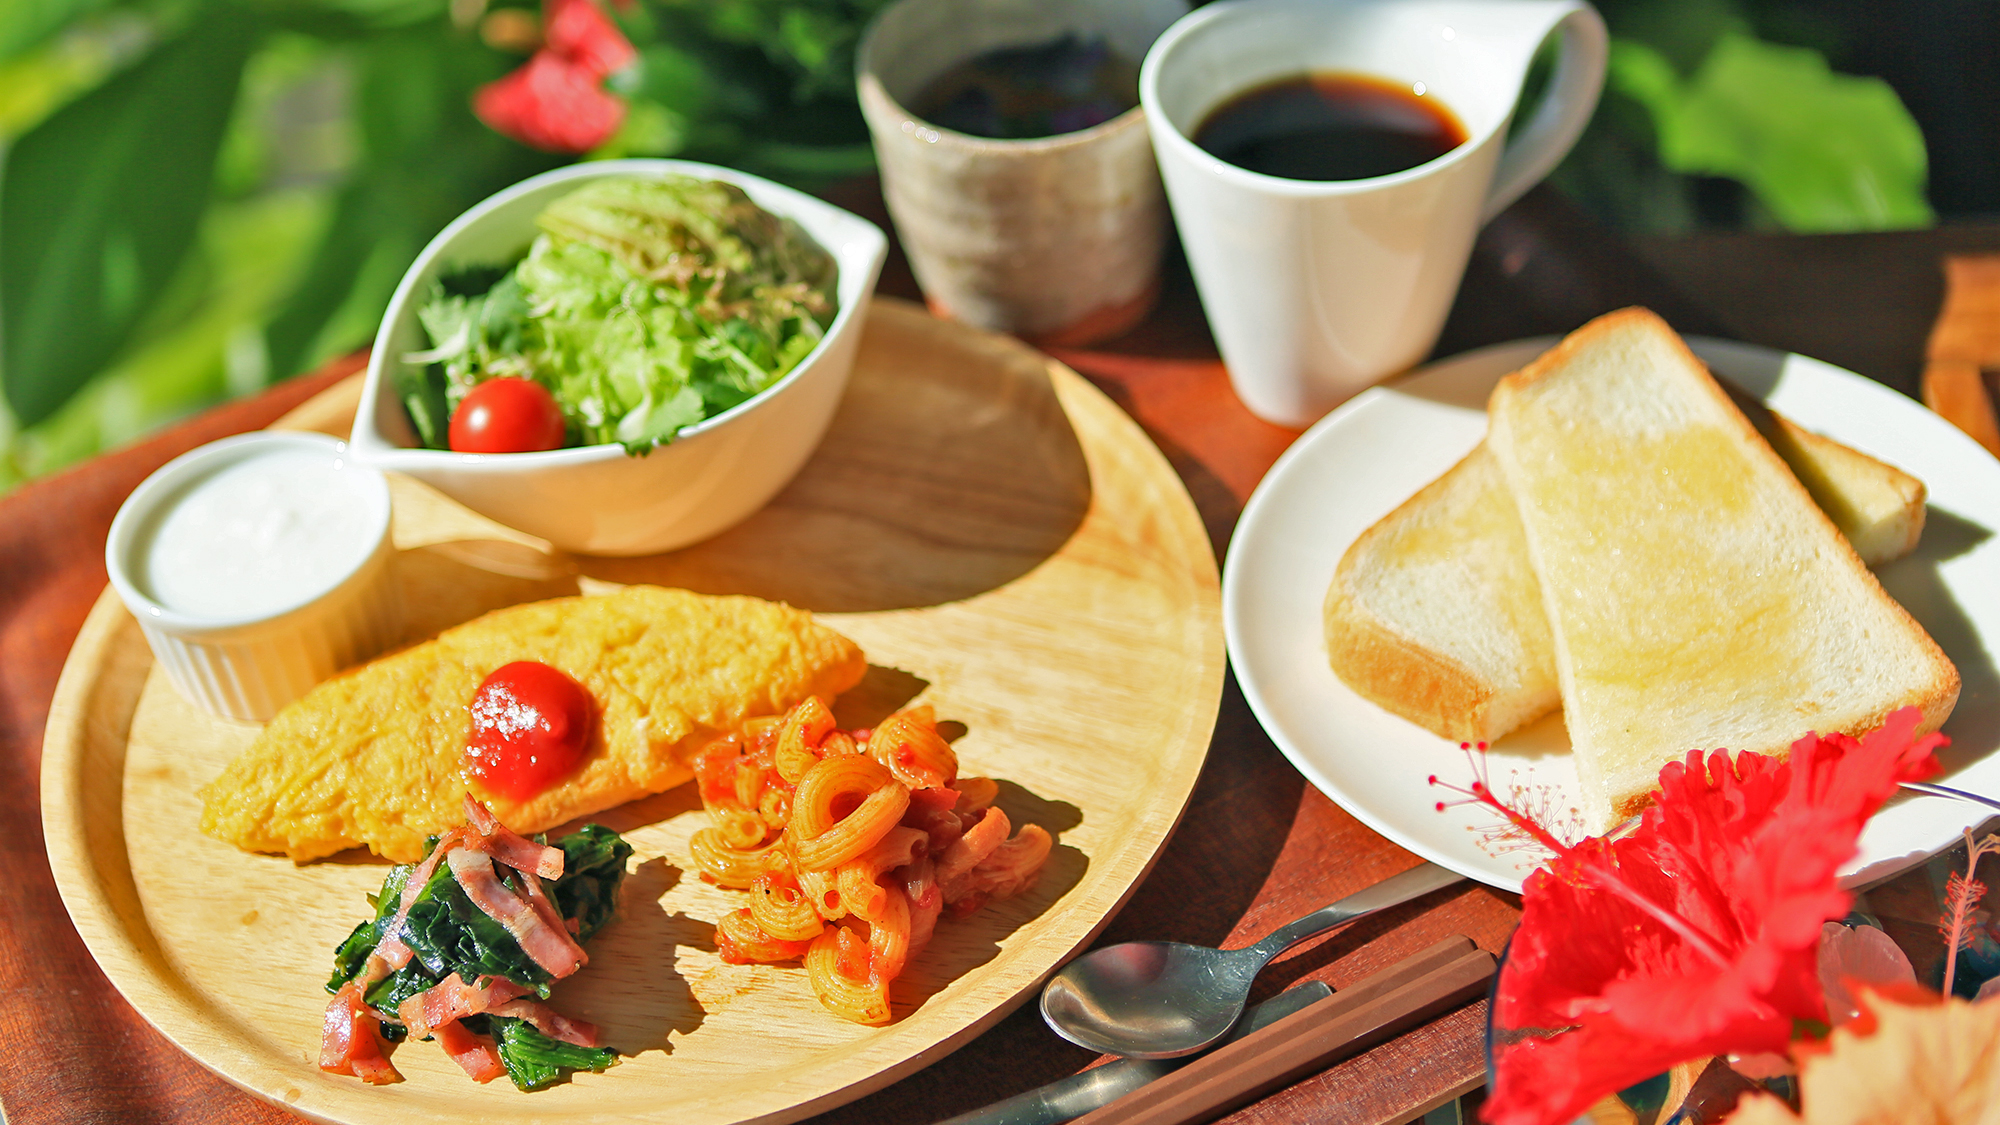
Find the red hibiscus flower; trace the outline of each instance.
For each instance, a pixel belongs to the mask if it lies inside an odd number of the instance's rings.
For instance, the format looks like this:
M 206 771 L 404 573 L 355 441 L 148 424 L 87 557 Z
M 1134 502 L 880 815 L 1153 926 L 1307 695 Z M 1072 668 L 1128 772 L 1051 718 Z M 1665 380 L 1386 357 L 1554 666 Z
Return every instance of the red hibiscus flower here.
M 1655 803 L 1631 836 L 1567 846 L 1475 785 L 1473 798 L 1494 806 L 1558 856 L 1525 883 L 1522 917 L 1497 996 L 1496 1025 L 1515 1031 L 1496 1057 L 1493 1091 L 1481 1114 L 1496 1125 L 1545 1125 L 1571 1121 L 1601 1097 L 1685 1061 L 1726 1053 L 1783 1052 L 1798 1020 L 1824 1021 L 1827 1013 L 1816 970 L 1822 923 L 1845 914 L 1851 898 L 1836 882 L 1865 822 L 1902 780 L 1918 780 L 1937 772 L 1932 750 L 1943 736 L 1914 736 L 1920 713 L 1909 707 L 1890 716 L 1882 729 L 1859 741 L 1843 736 L 1805 737 L 1783 761 L 1761 755 L 1695 752 L 1663 769 Z
M 637 54 L 631 44 L 593 0 L 545 0 L 543 45 L 522 68 L 476 91 L 473 107 L 478 118 L 496 131 L 542 150 L 567 153 L 585 153 L 609 140 L 622 124 L 626 110 L 625 102 L 602 89 L 603 78 L 629 64 Z

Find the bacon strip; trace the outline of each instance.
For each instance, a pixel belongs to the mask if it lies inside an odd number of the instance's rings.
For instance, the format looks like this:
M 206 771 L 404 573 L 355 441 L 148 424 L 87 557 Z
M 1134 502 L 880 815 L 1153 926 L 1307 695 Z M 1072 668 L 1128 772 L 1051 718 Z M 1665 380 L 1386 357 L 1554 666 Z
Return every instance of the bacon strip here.
M 543 878 L 560 878 L 564 870 L 565 855 L 560 848 L 536 843 L 521 836 L 499 822 L 487 808 L 470 794 L 466 794 L 464 800 L 468 820 L 480 837 L 475 845 L 499 862 L 524 872 L 531 871 Z
M 534 906 L 506 887 L 497 876 L 488 857 L 483 852 L 461 849 L 449 853 L 446 861 L 471 901 L 490 917 L 507 929 L 530 959 L 559 980 L 576 972 L 588 960 L 583 951 L 564 927 L 549 925 Z
M 432 852 L 422 860 L 407 880 L 400 896 L 400 907 L 392 933 L 400 933 L 400 925 L 441 863 L 449 852 L 463 843 L 468 836 L 468 831 L 463 825 L 447 830 L 441 837 Z
M 386 1057 L 380 1053 L 378 1038 L 376 1052 L 372 1054 L 358 1055 L 352 1060 L 353 1074 L 365 1082 L 374 1085 L 385 1085 L 403 1081 L 402 1077 Z M 371 1039 L 375 1037 L 371 1030 Z
M 350 1060 L 359 1031 L 358 1008 L 359 990 L 350 984 L 342 987 L 328 1004 L 324 1014 L 320 1065 L 323 1070 L 352 1075 Z
M 432 1028 L 442 1048 L 474 1081 L 484 1084 L 505 1073 L 505 1068 L 493 1043 L 465 1029 L 457 1020 L 452 1020 Z
M 596 1026 L 585 1021 L 570 1019 L 557 1013 L 543 1003 L 527 999 L 514 999 L 489 1010 L 491 1015 L 524 1019 L 549 1038 L 595 1049 L 601 1045 L 601 1032 Z
M 401 915 L 391 922 L 392 931 L 380 940 L 365 962 L 363 969 L 354 980 L 364 991 L 408 964 L 414 953 L 396 934 L 400 931 Z
M 530 903 L 544 923 L 573 937 L 580 930 L 577 919 L 565 919 L 545 890 L 535 873 L 528 871 L 520 871 L 521 877 Z M 587 965 L 589 956 L 579 947 L 579 953 Z
M 482 977 L 477 984 L 468 984 L 455 972 L 432 988 L 405 999 L 398 1009 L 400 1020 L 418 1039 L 431 1034 L 444 1024 L 485 1012 L 493 1006 L 524 995 L 528 990 L 512 981 L 498 977 Z
M 322 1069 L 334 1073 L 357 1077 L 371 1084 L 381 1085 L 401 1081 L 401 1076 L 383 1054 L 377 1029 L 379 1021 L 364 1001 L 361 989 L 352 981 L 340 989 L 329 1003 L 324 1017 L 320 1063 Z
M 382 930 L 383 935 L 355 981 L 364 990 L 407 965 L 415 954 L 401 939 L 409 912 L 447 851 L 457 846 L 465 831 L 463 826 L 446 831 L 432 851 L 410 874 L 400 894 L 398 912 Z

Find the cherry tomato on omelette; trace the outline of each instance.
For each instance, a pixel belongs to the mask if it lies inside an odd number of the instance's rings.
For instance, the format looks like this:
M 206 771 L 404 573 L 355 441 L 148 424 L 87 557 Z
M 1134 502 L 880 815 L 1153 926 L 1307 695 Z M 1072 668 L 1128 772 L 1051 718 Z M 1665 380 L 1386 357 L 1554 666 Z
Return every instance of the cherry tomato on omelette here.
M 502 453 L 547 450 L 561 447 L 565 437 L 565 422 L 553 394 L 540 384 L 526 378 L 504 377 L 487 380 L 472 388 L 453 413 L 449 424 L 448 443 L 453 452 Z
M 471 727 L 466 749 L 466 768 L 490 793 L 518 801 L 532 799 L 574 770 L 582 758 L 591 727 L 591 702 L 585 690 L 562 672 L 540 662 L 520 661 L 498 668 L 483 681 L 471 701 Z

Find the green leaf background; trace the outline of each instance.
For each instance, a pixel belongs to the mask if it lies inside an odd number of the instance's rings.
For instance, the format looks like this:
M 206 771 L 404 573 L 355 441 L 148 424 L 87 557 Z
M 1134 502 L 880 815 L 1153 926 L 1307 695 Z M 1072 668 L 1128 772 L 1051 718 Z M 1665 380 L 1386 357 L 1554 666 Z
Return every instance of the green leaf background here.
M 507 184 L 570 159 L 534 151 L 485 129 L 468 108 L 473 90 L 521 64 L 524 46 L 492 31 L 499 22 L 533 27 L 536 0 L 0 0 L 0 486 L 0 490 L 136 437 L 153 427 L 367 344 L 394 285 L 422 245 L 456 214 Z M 1551 182 L 1618 229 L 1680 232 L 1713 222 L 1712 185 L 1733 185 L 1740 225 L 1805 232 L 1928 225 L 1924 138 L 1885 83 L 1837 72 L 1787 0 L 1600 0 L 1615 37 L 1607 89 L 1595 121 Z M 653 154 L 711 160 L 807 187 L 872 169 L 872 153 L 852 92 L 853 51 L 863 25 L 885 0 L 638 0 L 610 8 L 641 54 L 607 84 L 630 104 L 624 128 L 590 158 Z
M 1646 106 L 1657 131 L 1661 164 L 1676 173 L 1734 178 L 1745 185 L 1782 228 L 1802 233 L 1927 226 L 1935 219 L 1923 195 L 1927 166 L 1923 137 L 1894 92 L 1882 81 L 1835 74 L 1816 50 L 1769 44 L 1735 31 L 1723 34 L 1693 76 L 1683 80 L 1663 55 L 1637 42 L 1619 41 L 1609 75 L 1616 89 Z
M 216 158 L 256 29 L 249 20 L 204 21 L 174 37 L 141 62 L 62 109 L 19 141 L 8 154 L 0 205 L 0 382 L 15 417 L 30 425 L 47 417 L 111 357 L 143 313 L 142 299 L 164 288 L 192 243 L 208 204 Z

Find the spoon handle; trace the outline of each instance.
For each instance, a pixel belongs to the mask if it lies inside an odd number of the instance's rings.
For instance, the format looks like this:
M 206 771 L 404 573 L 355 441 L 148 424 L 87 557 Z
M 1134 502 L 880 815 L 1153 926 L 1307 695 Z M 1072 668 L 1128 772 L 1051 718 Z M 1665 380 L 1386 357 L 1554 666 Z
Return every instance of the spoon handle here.
M 2000 801 L 1993 798 L 1937 784 L 1917 782 L 1900 782 L 1901 788 L 1925 795 L 1952 798 L 1985 805 L 2000 810 Z
M 937 1125 L 1054 1125 L 1087 1114 L 1195 1059 L 1190 1057 L 1160 1060 L 1125 1058 L 1104 1064 L 1035 1089 L 952 1118 Z M 1306 981 L 1251 1009 L 1235 1027 L 1226 1042 L 1232 1042 L 1330 996 L 1333 990 L 1321 981 Z
M 1464 876 L 1429 861 L 1286 924 L 1247 949 L 1257 955 L 1259 967 L 1295 944 L 1333 927 L 1357 920 L 1368 915 L 1400 904 L 1463 880 Z

